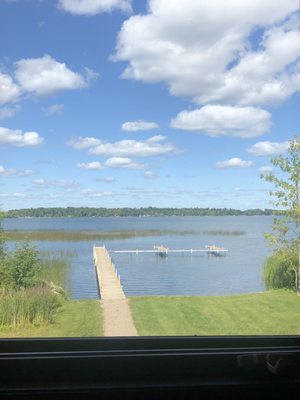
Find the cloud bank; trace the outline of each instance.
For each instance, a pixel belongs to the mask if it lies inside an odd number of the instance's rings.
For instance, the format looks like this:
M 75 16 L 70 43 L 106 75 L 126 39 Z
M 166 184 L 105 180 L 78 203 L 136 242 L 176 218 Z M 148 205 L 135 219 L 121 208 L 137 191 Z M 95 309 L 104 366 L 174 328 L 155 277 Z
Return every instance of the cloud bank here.
M 163 1 L 159 0 L 150 0 L 147 15 L 134 15 L 124 22 L 118 37 L 114 59 L 129 63 L 123 73 L 123 77 L 148 82 L 165 82 L 168 86 L 171 94 L 192 97 L 198 104 L 215 103 L 223 103 L 241 105 L 262 105 L 280 103 L 300 89 L 300 67 L 299 63 L 300 47 L 300 36 L 298 18 L 296 14 L 298 3 L 293 0 L 255 0 L 251 1 L 229 0 L 225 2 L 221 0 L 202 1 L 186 0 L 182 7 L 182 0 Z M 262 30 L 261 40 L 256 48 L 251 46 L 249 38 L 257 28 Z

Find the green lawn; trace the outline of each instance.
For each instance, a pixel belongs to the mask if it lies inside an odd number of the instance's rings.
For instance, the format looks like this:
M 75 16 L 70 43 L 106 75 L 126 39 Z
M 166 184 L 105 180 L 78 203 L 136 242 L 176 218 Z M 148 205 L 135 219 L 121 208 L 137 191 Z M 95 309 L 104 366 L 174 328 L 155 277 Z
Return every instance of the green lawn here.
M 272 291 L 257 294 L 233 296 L 189 297 L 182 296 L 174 297 L 130 297 L 130 303 L 136 327 L 140 335 L 174 336 L 197 335 L 261 335 L 300 334 L 300 297 L 289 291 Z M 41 326 L 14 329 L 0 328 L 0 337 L 71 337 L 102 336 L 102 311 L 98 300 L 80 300 L 78 301 L 66 301 L 56 317 L 55 323 Z
M 232 296 L 190 297 L 130 297 L 130 303 L 136 327 L 140 335 L 177 336 L 190 335 L 276 335 L 300 334 L 300 298 L 294 293 L 286 291 L 272 291 L 262 293 Z
M 73 337 L 102 336 L 102 312 L 99 301 L 95 300 L 79 300 L 77 301 L 66 301 L 63 306 L 59 311 L 54 323 L 41 326 L 33 326 L 14 329 L 0 328 L 0 337 Z

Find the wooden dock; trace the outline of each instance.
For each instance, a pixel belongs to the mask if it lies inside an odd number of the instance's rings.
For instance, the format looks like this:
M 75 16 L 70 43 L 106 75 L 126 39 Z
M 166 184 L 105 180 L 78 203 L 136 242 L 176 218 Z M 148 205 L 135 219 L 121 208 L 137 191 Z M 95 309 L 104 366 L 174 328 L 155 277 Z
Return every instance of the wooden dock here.
M 93 252 L 94 264 L 96 269 L 102 307 L 103 311 L 104 327 L 104 336 L 114 337 L 117 336 L 137 336 L 137 332 L 133 320 L 128 302 L 120 282 L 120 278 L 114 265 L 111 260 L 108 252 L 105 247 L 97 247 L 93 246 Z
M 101 299 L 105 300 L 108 299 L 125 299 L 126 297 L 120 282 L 120 278 L 114 265 L 111 260 L 108 252 L 105 247 L 94 247 L 93 250 L 94 263 L 96 270 L 97 274 L 98 284 Z

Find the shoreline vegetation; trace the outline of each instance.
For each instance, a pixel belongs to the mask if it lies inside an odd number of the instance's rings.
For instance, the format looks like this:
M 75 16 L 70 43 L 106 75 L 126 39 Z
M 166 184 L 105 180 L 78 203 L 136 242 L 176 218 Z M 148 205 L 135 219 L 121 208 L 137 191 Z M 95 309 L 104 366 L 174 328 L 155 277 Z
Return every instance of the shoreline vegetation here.
M 102 316 L 102 309 L 99 300 L 72 300 L 65 301 L 56 313 L 54 320 L 50 323 L 28 324 L 21 326 L 14 327 L 10 326 L 1 326 L 0 333 L 0 337 L 7 338 L 13 337 L 17 338 L 34 337 L 80 337 L 103 336 Z
M 29 208 L 5 211 L 4 216 L 6 218 L 47 218 L 68 217 L 72 218 L 83 217 L 141 217 L 154 216 L 158 217 L 163 216 L 243 216 L 266 216 L 275 215 L 277 212 L 271 209 L 251 209 L 243 210 L 228 208 L 200 208 L 196 207 L 192 208 L 162 208 L 152 207 L 130 208 L 102 208 L 80 207 L 57 207 L 53 208 Z
M 66 288 L 68 270 L 70 266 L 69 262 L 66 258 L 50 257 L 44 257 L 30 244 L 25 242 L 19 246 L 12 252 L 7 254 L 1 265 L 0 308 L 0 332 L 8 330 L 32 326 L 42 326 L 55 321 L 59 309 L 68 301 L 68 297 Z
M 245 231 L 233 230 L 205 230 L 201 231 L 185 230 L 177 231 L 179 230 L 152 230 L 130 231 L 104 231 L 100 232 L 90 231 L 76 231 L 54 230 L 37 230 L 33 231 L 13 230 L 5 230 L 5 237 L 7 241 L 68 241 L 72 242 L 87 241 L 112 240 L 125 239 L 136 237 L 164 236 L 169 235 L 200 235 L 198 234 L 217 236 L 240 236 L 245 234 Z
M 130 297 L 129 302 L 137 331 L 139 336 L 191 336 L 244 335 L 283 335 L 300 334 L 300 322 L 299 311 L 300 299 L 295 292 L 284 290 L 275 290 L 266 292 L 251 294 L 220 296 L 166 296 Z M 0 337 L 64 337 L 103 336 L 103 314 L 99 300 L 77 300 L 64 302 L 52 323 L 41 324 L 37 326 L 31 325 L 15 328 L 3 327 L 0 331 Z

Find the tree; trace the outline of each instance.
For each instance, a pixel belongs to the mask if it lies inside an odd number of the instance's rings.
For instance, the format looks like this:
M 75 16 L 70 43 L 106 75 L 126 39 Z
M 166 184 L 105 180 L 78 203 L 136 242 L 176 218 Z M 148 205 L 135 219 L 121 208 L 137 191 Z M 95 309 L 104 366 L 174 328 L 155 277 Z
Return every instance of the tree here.
M 279 155 L 271 158 L 271 162 L 278 172 L 277 174 L 272 172 L 266 175 L 262 175 L 262 178 L 274 185 L 275 190 L 269 192 L 273 199 L 273 203 L 276 207 L 278 216 L 274 218 L 272 233 L 266 235 L 270 242 L 277 250 L 282 249 L 290 249 L 292 252 L 296 247 L 298 254 L 298 264 L 294 267 L 296 292 L 300 295 L 300 191 L 300 139 L 297 137 L 289 141 L 288 151 L 286 156 Z

